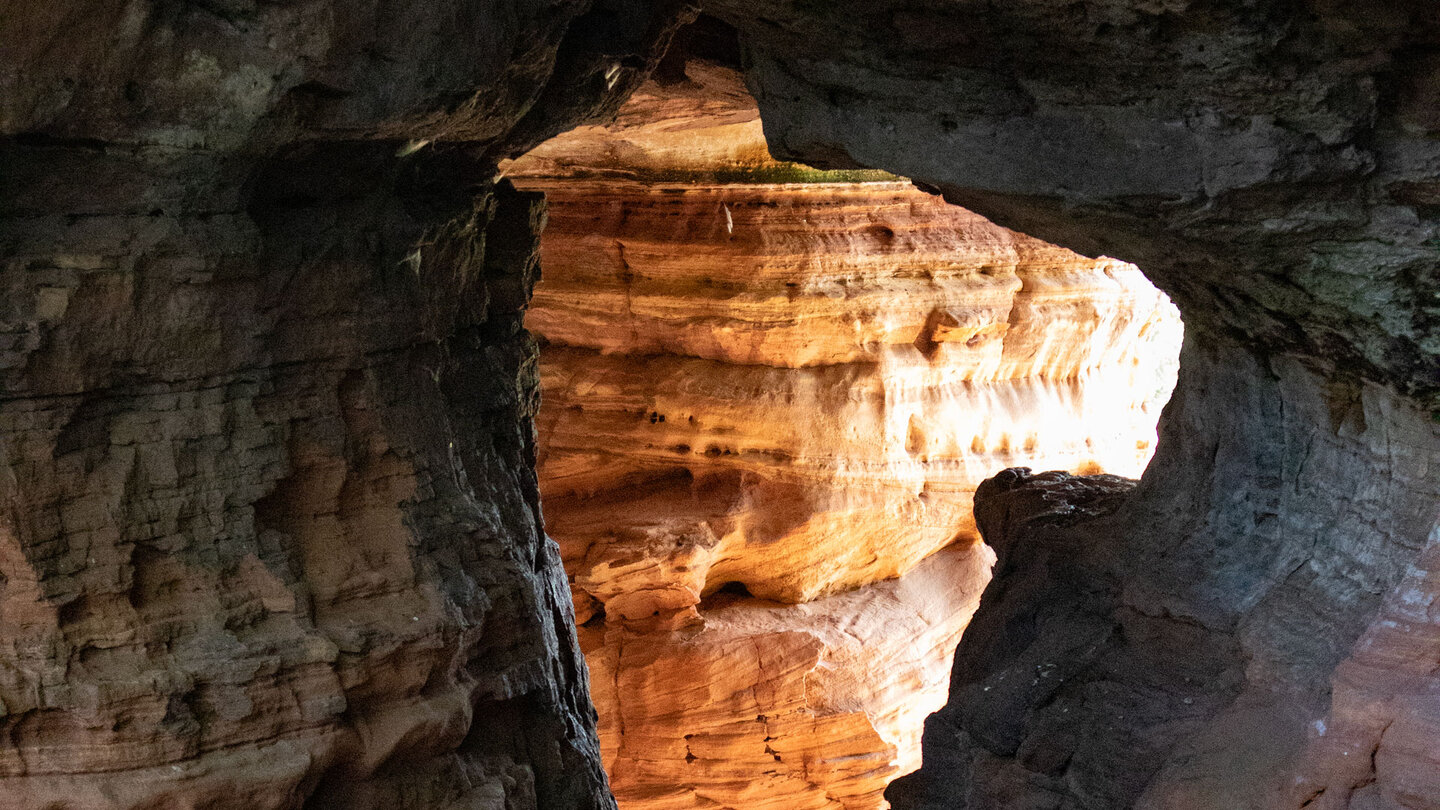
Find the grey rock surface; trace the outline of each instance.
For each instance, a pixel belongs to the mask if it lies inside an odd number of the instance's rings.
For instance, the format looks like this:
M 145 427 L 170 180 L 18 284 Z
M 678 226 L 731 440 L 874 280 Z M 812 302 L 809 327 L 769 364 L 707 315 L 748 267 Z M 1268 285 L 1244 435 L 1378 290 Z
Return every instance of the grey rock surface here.
M 543 532 L 534 473 L 535 347 L 520 323 L 535 278 L 544 200 L 496 182 L 495 160 L 615 107 L 652 66 L 680 10 L 652 3 L 266 3 L 220 2 L 12 3 L 0 10 L 0 808 L 613 808 L 601 768 L 586 677 L 559 552 Z

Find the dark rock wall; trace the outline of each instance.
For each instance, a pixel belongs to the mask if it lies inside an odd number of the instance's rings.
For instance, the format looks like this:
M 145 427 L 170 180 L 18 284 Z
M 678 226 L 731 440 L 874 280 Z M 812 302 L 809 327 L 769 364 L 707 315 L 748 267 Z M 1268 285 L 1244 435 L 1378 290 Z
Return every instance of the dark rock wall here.
M 565 576 L 540 520 L 534 469 L 535 347 L 520 323 L 535 275 L 544 200 L 495 182 L 494 160 L 613 107 L 647 73 L 677 14 L 648 4 L 224 2 L 12 3 L 0 10 L 0 715 L 0 808 L 610 808 Z
M 890 791 L 896 807 L 1440 807 L 1440 690 L 1435 545 L 1440 466 L 1439 210 L 1440 130 L 1434 111 L 1440 83 L 1440 33 L 1432 3 L 1302 2 L 844 2 L 825 5 L 714 0 L 706 8 L 740 28 L 752 84 L 776 155 L 832 167 L 875 166 L 911 176 L 1001 223 L 1076 249 L 1134 261 L 1182 307 L 1188 345 L 1155 460 L 1139 489 L 1110 505 L 1108 514 L 1033 533 L 1024 521 L 986 531 L 992 542 L 1015 545 L 959 650 L 950 704 L 927 727 L 925 768 Z M 1044 549 L 1056 542 L 1078 557 L 1073 564 Z

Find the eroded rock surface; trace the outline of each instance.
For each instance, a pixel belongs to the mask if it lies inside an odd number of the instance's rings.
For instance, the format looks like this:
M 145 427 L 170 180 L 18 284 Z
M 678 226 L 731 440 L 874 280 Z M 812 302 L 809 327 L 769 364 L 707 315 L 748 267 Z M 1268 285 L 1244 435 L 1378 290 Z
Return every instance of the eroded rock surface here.
M 253 213 L 190 220 L 166 217 L 30 218 L 8 234 L 23 241 L 6 266 L 6 301 L 20 329 L 6 359 L 3 547 L 0 806 L 22 808 L 383 806 L 406 800 L 424 805 L 605 806 L 581 660 L 571 640 L 569 600 L 557 552 L 540 530 L 528 420 L 536 401 L 533 342 L 519 329 L 543 203 L 514 190 L 486 193 L 465 219 L 416 222 L 387 191 L 293 207 L 268 198 Z M 426 232 L 427 247 L 412 265 L 398 262 Z M 378 220 L 360 213 L 372 205 L 388 215 Z M 381 251 L 365 248 L 367 226 Z M 312 254 L 317 233 L 330 248 Z
M 546 189 L 551 217 L 541 245 L 545 274 L 526 322 L 541 338 L 540 474 L 549 530 L 561 545 L 594 678 L 602 744 L 617 797 L 625 808 L 877 808 L 886 782 L 918 765 L 918 719 L 942 702 L 949 656 L 988 574 L 990 552 L 974 542 L 970 494 L 989 472 L 1026 457 L 1074 470 L 1112 469 L 1138 475 L 1151 451 L 1155 410 L 1166 393 L 1181 328 L 1171 305 L 1129 264 L 1087 258 L 1005 230 L 893 177 L 820 173 L 769 159 L 754 108 L 735 76 L 712 64 L 692 60 L 684 78 L 642 85 L 612 126 L 585 128 L 554 139 L 505 169 L 521 186 Z
M 773 602 L 722 590 L 705 601 L 696 617 L 682 615 L 649 622 L 597 622 L 581 629 L 581 643 L 590 666 L 605 764 L 622 808 L 742 807 L 772 810 L 881 807 L 885 784 L 919 765 L 919 734 L 925 716 L 943 704 L 951 655 L 989 574 L 989 555 L 969 543 L 936 552 L 907 575 L 799 605 Z
M 970 527 L 969 493 L 990 470 L 1028 457 L 1068 469 L 1104 468 L 1137 473 L 1150 453 L 1154 401 L 1168 386 L 1163 371 L 1179 329 L 1170 306 L 1132 268 L 1116 262 L 1086 260 L 1005 231 L 906 186 L 876 183 L 604 189 L 591 185 L 551 190 L 552 220 L 544 246 L 548 276 L 527 322 L 547 341 L 541 373 L 548 405 L 541 418 L 543 481 L 552 529 L 585 592 L 633 616 L 691 605 L 710 589 L 737 580 L 759 597 L 796 601 L 899 574 Z
M 1025 457 L 1073 470 L 1103 468 L 1137 475 L 1151 454 L 1153 410 L 1165 395 L 1181 328 L 1167 301 L 1128 264 L 1092 259 L 1010 232 L 899 181 L 854 182 L 817 174 L 810 182 L 721 182 L 733 156 L 763 150 L 753 108 L 699 62 L 700 79 L 720 84 L 709 107 L 684 114 L 666 86 L 645 85 L 612 128 L 586 128 L 555 139 L 507 169 L 523 187 L 545 189 L 552 207 L 542 250 L 546 273 L 526 322 L 543 340 L 542 482 L 552 526 L 582 591 L 633 618 L 688 606 L 727 582 L 740 582 L 758 597 L 796 602 L 902 573 L 958 535 L 972 536 L 969 493 L 994 468 Z M 680 168 L 676 155 L 688 156 L 684 183 L 634 179 Z M 752 174 L 789 171 L 769 159 L 753 164 Z M 669 151 L 677 128 L 695 149 Z M 748 130 L 735 121 L 750 108 Z
M 1106 550 L 1057 601 L 1084 600 L 1081 611 L 1047 610 L 1017 583 L 1045 580 L 1042 562 L 1024 555 L 991 586 L 973 626 L 1019 617 L 1022 636 L 961 644 L 951 707 L 930 722 L 923 771 L 891 791 L 897 807 L 1433 807 L 1440 803 L 1433 786 L 1437 675 L 1417 663 L 1436 659 L 1432 580 L 1440 390 L 1435 188 L 1440 142 L 1434 111 L 1440 33 L 1429 3 L 1060 2 L 767 4 L 716 0 L 706 6 L 739 28 L 771 145 L 778 155 L 833 168 L 874 167 L 902 173 L 1005 225 L 1082 251 L 1134 261 L 1179 304 L 1188 330 L 1176 398 L 1162 419 L 1160 444 L 1142 485 L 1117 512 L 1073 533 Z M 976 716 L 968 685 L 1048 661 L 1055 644 L 1095 626 L 1114 645 L 1051 697 L 1016 699 L 1024 719 Z M 1080 747 L 1031 757 L 1023 741 L 1045 737 L 1057 721 Z M 1201 678 L 1186 643 L 1234 665 Z M 1141 668 L 1159 661 L 1154 683 L 1142 683 Z

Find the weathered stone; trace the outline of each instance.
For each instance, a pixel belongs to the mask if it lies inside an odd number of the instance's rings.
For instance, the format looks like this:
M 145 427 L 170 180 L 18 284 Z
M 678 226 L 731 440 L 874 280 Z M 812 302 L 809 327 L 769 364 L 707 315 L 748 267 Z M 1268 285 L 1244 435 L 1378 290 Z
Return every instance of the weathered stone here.
M 0 16 L 0 521 L 0 808 L 610 807 L 560 556 L 543 534 L 534 475 L 535 346 L 520 324 L 535 272 L 543 200 L 495 181 L 494 159 L 614 107 L 655 62 L 675 12 L 647 5 L 439 3 L 353 7 L 330 3 L 12 3 Z
M 890 779 L 918 767 L 921 722 L 944 702 L 950 656 L 988 575 L 990 558 L 978 545 L 963 544 L 935 553 L 907 575 L 799 605 L 770 602 L 722 590 L 698 606 L 699 615 L 677 627 L 615 621 L 581 628 L 581 642 L 590 665 L 606 767 L 621 807 L 632 808 L 872 808 L 883 806 L 881 792 Z

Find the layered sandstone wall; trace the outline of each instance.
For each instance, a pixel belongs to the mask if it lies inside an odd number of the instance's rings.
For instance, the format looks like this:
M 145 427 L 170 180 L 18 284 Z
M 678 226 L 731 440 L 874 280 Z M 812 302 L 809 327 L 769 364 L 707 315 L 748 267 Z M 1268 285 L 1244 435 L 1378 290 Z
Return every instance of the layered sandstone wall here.
M 534 345 L 519 327 L 544 201 L 512 190 L 486 192 L 461 219 L 420 222 L 402 212 L 409 194 L 388 190 L 297 205 L 265 197 L 252 213 L 198 218 L 112 215 L 73 223 L 62 214 L 9 223 L 6 301 L 20 330 L 5 357 L 3 578 L 0 668 L 0 806 L 7 808 L 299 807 L 506 802 L 519 806 L 606 806 L 579 652 L 570 639 L 569 602 L 556 551 L 541 532 L 527 420 L 535 407 Z M 397 263 L 423 235 L 428 245 L 411 265 Z M 388 268 L 377 273 L 365 228 Z M 328 247 L 310 258 L 317 233 Z
M 772 810 L 882 807 L 882 791 L 892 778 L 917 768 L 923 718 L 943 704 L 951 655 L 989 574 L 990 556 L 969 543 L 935 553 L 906 575 L 802 604 L 775 602 L 725 590 L 706 599 L 695 614 L 647 622 L 623 621 L 594 622 L 580 629 L 581 641 L 590 668 L 604 761 L 622 808 L 740 807 Z
M 1164 372 L 1178 345 L 1178 322 L 1168 304 L 1131 266 L 1091 260 L 1013 234 L 902 183 L 653 186 L 574 184 L 549 189 L 553 215 L 542 247 L 547 274 L 526 322 L 547 342 L 541 373 L 548 405 L 541 417 L 543 481 L 552 530 L 568 556 L 589 554 L 571 570 L 592 597 L 625 599 L 624 616 L 684 607 L 726 581 L 741 582 L 757 596 L 795 602 L 901 573 L 971 527 L 969 493 L 991 471 L 1029 458 L 1065 470 L 1103 468 L 1138 475 L 1150 453 L 1158 401 L 1169 387 Z M 683 535 L 705 548 L 668 551 L 642 569 L 630 551 Z M 656 537 L 623 543 L 596 541 L 629 525 L 654 525 Z M 682 554 L 686 576 L 660 573 L 677 565 Z M 702 492 L 673 504 L 667 493 Z M 638 486 L 644 500 L 616 495 Z
M 1171 382 L 1181 327 L 1172 306 L 1131 265 L 1084 257 L 1002 229 L 894 177 L 831 175 L 776 163 L 766 155 L 757 114 L 733 73 L 693 60 L 683 81 L 642 85 L 611 127 L 582 129 L 556 138 L 505 169 L 521 186 L 546 190 L 551 216 L 542 244 L 544 273 L 526 323 L 542 340 L 539 470 L 549 532 L 558 540 L 571 581 L 600 716 L 601 746 L 617 797 L 626 808 L 877 808 L 889 780 L 918 766 L 920 720 L 943 703 L 950 655 L 988 575 L 991 554 L 975 541 L 970 495 L 988 473 L 1024 458 L 1072 470 L 1109 469 L 1138 476 L 1152 449 L 1154 420 Z

